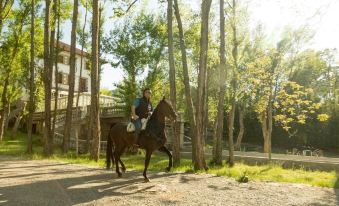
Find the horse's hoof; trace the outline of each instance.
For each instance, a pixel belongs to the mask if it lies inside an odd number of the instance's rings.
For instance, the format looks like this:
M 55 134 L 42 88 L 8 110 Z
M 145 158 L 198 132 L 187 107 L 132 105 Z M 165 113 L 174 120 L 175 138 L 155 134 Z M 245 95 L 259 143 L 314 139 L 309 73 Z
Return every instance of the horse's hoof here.
M 144 181 L 146 183 L 150 182 L 151 181 L 147 178 L 145 178 Z
M 170 172 L 171 168 L 170 167 L 166 167 L 165 170 L 166 172 Z
M 118 177 L 121 178 L 122 176 L 122 174 L 120 173 L 118 173 Z

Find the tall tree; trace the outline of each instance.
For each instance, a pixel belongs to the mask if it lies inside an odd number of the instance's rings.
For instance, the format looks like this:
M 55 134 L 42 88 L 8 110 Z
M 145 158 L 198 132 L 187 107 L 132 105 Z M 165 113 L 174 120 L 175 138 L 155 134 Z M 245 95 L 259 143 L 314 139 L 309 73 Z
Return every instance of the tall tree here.
M 231 85 L 232 89 L 230 101 L 231 105 L 231 108 L 228 115 L 228 137 L 229 155 L 229 159 L 228 161 L 231 166 L 234 164 L 234 147 L 233 143 L 234 129 L 234 121 L 236 106 L 236 94 L 237 90 L 238 68 L 238 51 L 239 41 L 237 35 L 238 35 L 237 26 L 237 5 L 236 0 L 232 0 L 232 18 L 231 22 L 232 34 L 233 37 L 232 42 L 232 51 L 233 65 L 232 70 L 233 68 L 232 74 L 233 74 L 231 82 Z
M 193 153 L 196 156 L 194 164 L 195 169 L 202 169 L 207 168 L 205 159 L 204 154 L 204 145 L 203 128 L 205 113 L 206 111 L 204 110 L 206 102 L 205 99 L 206 97 L 205 92 L 207 73 L 207 62 L 208 40 L 209 14 L 212 0 L 203 0 L 201 7 L 201 27 L 200 46 L 199 69 L 198 78 L 197 101 L 197 108 L 196 117 L 197 133 L 195 137 L 195 147 Z
M 173 19 L 173 0 L 168 0 L 167 13 L 167 20 L 168 42 L 168 48 L 169 60 L 169 64 L 170 92 L 170 99 L 173 107 L 176 111 L 176 90 L 175 71 L 174 56 L 173 35 L 173 29 L 172 25 Z M 178 166 L 180 163 L 180 141 L 179 137 L 177 133 L 177 129 L 175 121 L 174 121 L 172 125 L 173 133 L 173 162 L 174 166 Z
M 99 9 L 98 0 L 93 0 L 93 4 L 92 33 L 92 57 L 91 80 L 91 102 L 90 125 L 90 132 L 92 139 L 91 152 L 90 157 L 96 161 L 99 159 L 100 145 L 100 139 L 101 133 L 100 128 L 99 105 L 99 93 L 98 89 L 99 73 L 99 59 L 98 55 L 99 53 L 98 49 L 99 41 Z
M 222 164 L 222 143 L 224 115 L 225 92 L 226 70 L 226 65 L 225 42 L 225 17 L 224 4 L 224 0 L 220 0 L 220 49 L 219 47 L 220 53 L 219 80 L 219 91 L 218 108 L 216 121 L 215 138 L 213 160 L 214 163 L 220 165 Z
M 76 104 L 77 112 L 80 111 L 78 107 L 79 107 L 79 103 L 80 95 L 83 91 L 84 88 L 83 87 L 81 83 L 83 69 L 86 64 L 84 61 L 84 56 L 86 57 L 90 57 L 84 54 L 84 49 L 86 42 L 86 41 L 89 37 L 88 33 L 85 33 L 86 26 L 87 22 L 88 4 L 87 0 L 86 2 L 85 0 L 85 14 L 84 23 L 82 29 L 78 31 L 79 41 L 79 42 L 81 46 L 80 66 L 79 82 L 78 87 L 78 91 L 76 99 Z M 79 140 L 76 135 L 76 155 L 78 155 L 78 150 Z M 87 135 L 86 147 L 85 147 L 87 152 L 88 152 L 89 144 L 89 136 Z
M 76 104 L 76 108 L 78 108 L 79 104 L 79 100 L 81 92 L 82 92 L 81 83 L 82 73 L 84 64 L 84 49 L 86 42 L 87 36 L 85 32 L 87 22 L 87 18 L 88 8 L 87 1 L 85 1 L 85 12 L 84 23 L 80 35 L 79 33 L 81 48 L 80 66 L 79 82 L 78 86 L 78 90 Z
M 7 120 L 10 110 L 10 105 L 15 99 L 15 93 L 19 93 L 16 88 L 22 89 L 18 87 L 19 77 L 18 73 L 18 69 L 21 70 L 18 66 L 18 61 L 22 55 L 20 55 L 23 47 L 21 42 L 24 36 L 23 33 L 25 22 L 28 16 L 30 11 L 30 7 L 26 4 L 22 4 L 22 2 L 19 2 L 18 9 L 13 13 L 13 17 L 9 22 L 7 30 L 7 34 L 0 47 L 0 70 L 1 74 L 0 79 L 4 82 L 0 101 L 2 108 L 0 111 L 0 141 L 2 140 Z
M 74 0 L 73 13 L 72 23 L 71 38 L 70 60 L 70 68 L 69 85 L 69 89 L 67 105 L 66 117 L 64 134 L 63 143 L 63 152 L 67 152 L 69 147 L 70 138 L 72 125 L 72 113 L 74 94 L 75 78 L 76 56 L 76 31 L 78 15 L 78 4 L 79 4 L 78 0 Z
M 58 66 L 58 57 L 60 50 L 59 46 L 60 36 L 61 38 L 60 31 L 61 12 L 60 5 L 61 7 L 61 3 L 60 0 L 55 0 L 57 1 L 53 7 L 55 15 L 54 16 L 54 22 L 56 22 L 56 30 L 57 28 L 56 35 L 56 41 L 55 54 L 56 58 L 54 58 L 54 83 L 55 87 L 54 96 L 54 109 L 52 127 L 52 134 L 55 135 L 55 129 L 56 119 L 58 112 L 58 97 L 59 95 L 58 78 L 59 71 Z
M 49 156 L 52 152 L 53 137 L 51 125 L 51 83 L 52 79 L 51 62 L 51 54 L 50 47 L 51 49 L 50 40 L 50 18 L 51 0 L 45 0 L 45 11 L 44 34 L 44 78 L 45 100 L 45 113 L 44 118 L 45 122 L 44 137 L 44 147 L 43 151 L 45 155 Z
M 178 26 L 179 34 L 180 45 L 181 55 L 182 60 L 183 72 L 185 91 L 185 97 L 187 106 L 190 125 L 192 138 L 192 160 L 195 163 L 196 155 L 193 151 L 195 151 L 196 146 L 196 138 L 197 131 L 196 120 L 191 90 L 190 86 L 190 82 L 188 68 L 186 46 L 184 35 L 183 27 L 179 9 L 178 1 L 174 0 L 174 7 L 175 11 L 174 11 L 176 18 Z
M 30 90 L 29 95 L 29 108 L 28 127 L 28 133 L 27 150 L 27 154 L 31 154 L 33 150 L 32 147 L 32 128 L 34 108 L 35 104 L 34 99 L 34 93 L 35 87 L 34 78 L 34 74 L 35 64 L 34 60 L 35 54 L 35 47 L 34 43 L 35 31 L 34 26 L 35 28 L 35 0 L 31 0 L 31 37 L 30 42 L 31 46 L 30 51 L 30 75 L 29 86 Z

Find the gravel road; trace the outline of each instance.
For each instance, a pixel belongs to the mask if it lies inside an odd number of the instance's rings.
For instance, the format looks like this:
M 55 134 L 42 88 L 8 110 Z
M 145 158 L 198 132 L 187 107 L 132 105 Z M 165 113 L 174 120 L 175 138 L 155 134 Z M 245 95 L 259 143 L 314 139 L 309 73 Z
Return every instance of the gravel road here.
M 339 190 L 316 187 L 300 184 L 261 182 L 238 183 L 234 179 L 201 174 L 167 173 L 149 173 L 151 182 L 145 184 L 140 171 L 128 171 L 119 179 L 114 172 L 100 168 L 69 164 L 44 160 L 29 161 L 10 158 L 0 156 L 0 205 L 69 205 L 176 205 L 232 205 L 236 206 L 261 205 L 275 205 L 279 206 L 286 205 L 339 205 Z

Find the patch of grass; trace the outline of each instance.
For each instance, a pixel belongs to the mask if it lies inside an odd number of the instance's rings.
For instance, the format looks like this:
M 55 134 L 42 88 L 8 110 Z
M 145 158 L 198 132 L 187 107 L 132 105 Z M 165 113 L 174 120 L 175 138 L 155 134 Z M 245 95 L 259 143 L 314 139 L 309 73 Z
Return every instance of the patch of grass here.
M 0 142 L 0 155 L 15 156 L 26 156 L 27 142 L 27 134 L 20 132 L 18 132 L 16 137 L 12 138 L 9 131 L 6 131 L 2 142 Z M 33 139 L 32 141 L 34 149 L 34 152 L 37 154 L 42 152 L 41 139 L 41 138 L 35 135 L 33 135 Z
M 267 181 L 278 182 L 301 183 L 322 187 L 339 188 L 339 174 L 334 171 L 330 172 L 316 171 L 311 171 L 303 169 L 284 169 L 281 165 L 275 164 L 251 166 L 241 163 L 236 163 L 234 167 L 230 167 L 227 165 L 220 166 L 212 165 L 211 164 L 208 171 L 195 171 L 190 159 L 181 159 L 181 163 L 179 167 L 174 168 L 171 170 L 175 172 L 198 173 L 203 173 L 214 174 L 218 176 L 225 176 L 233 178 L 240 182 L 253 181 Z M 16 139 L 10 139 L 7 133 L 2 143 L 0 143 L 0 155 L 10 155 L 28 159 L 47 159 L 74 164 L 83 164 L 102 167 L 105 167 L 105 155 L 101 155 L 100 161 L 96 162 L 90 159 L 88 154 L 84 154 L 77 157 L 73 151 L 63 155 L 60 149 L 55 149 L 54 154 L 50 157 L 47 158 L 42 155 L 42 149 L 40 137 L 36 136 L 33 137 L 33 142 L 34 154 L 30 155 L 25 154 L 26 148 L 26 134 L 19 133 Z M 144 168 L 144 155 L 141 154 L 137 155 L 126 155 L 122 157 L 122 160 L 125 164 L 128 170 L 137 170 L 142 171 Z M 168 164 L 168 160 L 167 156 L 160 153 L 157 153 L 152 156 L 148 171 L 164 171 Z

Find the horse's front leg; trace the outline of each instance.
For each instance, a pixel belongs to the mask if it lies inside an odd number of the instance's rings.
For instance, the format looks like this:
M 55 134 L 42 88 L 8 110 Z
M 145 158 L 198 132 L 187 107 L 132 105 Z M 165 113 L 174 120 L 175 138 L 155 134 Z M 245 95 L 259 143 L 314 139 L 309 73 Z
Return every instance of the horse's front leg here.
M 146 151 L 145 162 L 143 174 L 145 183 L 146 182 L 149 182 L 150 181 L 147 176 L 146 171 L 147 173 L 147 170 L 150 160 L 152 153 L 151 151 L 147 150 Z
M 168 173 L 173 165 L 172 160 L 172 155 L 170 151 L 164 146 L 163 146 L 159 148 L 159 151 L 163 152 L 167 154 L 169 158 L 169 164 L 167 168 L 166 166 L 166 170 Z
M 124 164 L 120 158 L 119 157 L 119 161 L 122 167 L 122 172 L 125 173 L 126 172 L 126 168 Z

